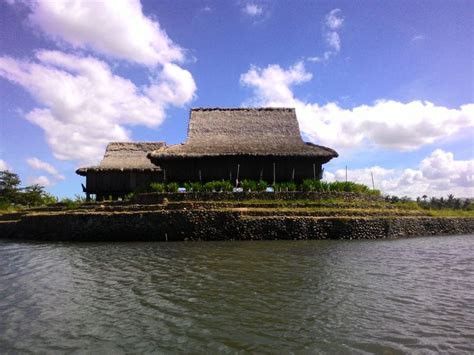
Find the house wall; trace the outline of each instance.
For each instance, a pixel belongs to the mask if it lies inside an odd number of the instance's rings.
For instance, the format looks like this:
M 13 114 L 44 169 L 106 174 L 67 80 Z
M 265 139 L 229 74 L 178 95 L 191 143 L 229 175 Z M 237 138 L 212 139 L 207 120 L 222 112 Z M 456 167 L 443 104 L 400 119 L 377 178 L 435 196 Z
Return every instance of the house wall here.
M 162 182 L 162 173 L 158 171 L 150 172 L 152 171 L 91 171 L 87 173 L 86 182 L 86 189 L 89 194 L 96 194 L 99 200 L 105 197 L 111 196 L 114 198 L 122 196 L 134 191 L 141 187 L 147 186 L 153 182 Z
M 320 178 L 322 170 L 322 161 L 314 158 L 274 157 L 230 156 L 224 156 L 220 157 L 192 158 L 157 161 L 154 163 L 161 167 L 166 175 L 166 181 L 174 181 L 178 182 L 197 181 L 228 180 L 230 179 L 235 180 L 239 174 L 239 180 L 248 179 L 257 180 L 262 179 L 268 182 L 273 182 L 275 165 L 275 179 L 277 182 L 284 181 L 291 181 L 294 173 L 294 181 L 299 182 L 305 179 Z

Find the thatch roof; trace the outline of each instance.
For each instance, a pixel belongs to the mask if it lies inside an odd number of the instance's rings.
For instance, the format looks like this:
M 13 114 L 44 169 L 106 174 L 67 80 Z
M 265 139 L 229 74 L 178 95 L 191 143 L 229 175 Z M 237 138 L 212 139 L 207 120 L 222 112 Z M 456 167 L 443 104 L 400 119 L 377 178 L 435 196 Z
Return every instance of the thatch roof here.
M 310 143 L 306 143 L 301 139 L 295 108 L 197 108 L 191 110 L 188 131 L 188 137 L 186 142 L 181 144 L 160 147 L 148 155 L 151 159 L 161 160 L 165 159 L 230 155 L 277 156 L 304 156 L 321 158 L 327 162 L 332 158 L 338 156 L 337 152 L 332 149 Z
M 164 146 L 165 142 L 113 142 L 108 144 L 104 157 L 98 166 L 80 168 L 75 172 L 80 175 L 85 176 L 88 171 L 160 171 L 161 169 L 152 163 L 147 157 L 148 153 Z

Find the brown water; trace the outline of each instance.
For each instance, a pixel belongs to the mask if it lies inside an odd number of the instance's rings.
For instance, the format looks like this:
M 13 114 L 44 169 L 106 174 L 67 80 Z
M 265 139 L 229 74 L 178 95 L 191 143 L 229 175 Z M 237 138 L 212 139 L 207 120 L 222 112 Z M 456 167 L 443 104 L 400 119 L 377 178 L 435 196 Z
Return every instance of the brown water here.
M 33 352 L 71 352 L 79 350 L 96 353 L 155 352 L 233 353 L 237 352 L 386 353 L 474 353 L 474 235 L 467 236 L 418 238 L 387 241 L 304 241 L 165 243 L 102 243 L 98 244 L 24 243 L 0 241 L 0 353 Z

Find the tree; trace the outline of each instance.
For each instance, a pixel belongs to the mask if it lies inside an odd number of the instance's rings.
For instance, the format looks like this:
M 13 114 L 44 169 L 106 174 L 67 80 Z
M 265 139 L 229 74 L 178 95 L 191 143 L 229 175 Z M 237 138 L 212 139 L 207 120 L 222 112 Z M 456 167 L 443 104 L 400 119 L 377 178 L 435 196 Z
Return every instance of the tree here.
M 21 182 L 20 178 L 19 178 L 18 174 L 11 172 L 7 170 L 2 170 L 0 173 L 0 200 L 11 203 L 16 203 L 17 198 L 19 193 L 19 186 Z

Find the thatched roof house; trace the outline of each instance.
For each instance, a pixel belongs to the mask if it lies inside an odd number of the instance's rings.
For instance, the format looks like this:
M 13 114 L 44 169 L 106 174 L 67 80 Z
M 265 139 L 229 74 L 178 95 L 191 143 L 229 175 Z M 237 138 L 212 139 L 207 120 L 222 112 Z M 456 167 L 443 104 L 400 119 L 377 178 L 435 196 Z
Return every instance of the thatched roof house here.
M 162 167 L 169 180 L 180 181 L 233 179 L 265 179 L 269 181 L 282 181 L 295 180 L 300 181 L 305 178 L 319 178 L 322 173 L 321 165 L 338 156 L 337 152 L 332 149 L 303 141 L 301 137 L 295 109 L 291 108 L 197 108 L 191 110 L 190 115 L 187 141 L 181 144 L 160 147 L 147 155 L 153 163 Z
M 322 174 L 322 165 L 338 155 L 333 149 L 305 142 L 301 139 L 295 108 L 197 108 L 191 110 L 188 129 L 188 137 L 185 143 L 167 146 L 164 142 L 154 142 L 110 143 L 100 164 L 96 166 L 81 168 L 76 171 L 79 175 L 87 176 L 85 192 L 89 194 L 96 194 L 98 199 L 108 196 L 117 197 L 133 191 L 142 186 L 146 186 L 155 181 L 173 181 L 177 182 L 222 180 L 226 179 L 237 182 L 243 179 L 262 179 L 270 182 L 295 180 L 300 181 L 308 178 L 319 179 Z
M 152 163 L 147 157 L 148 153 L 165 145 L 165 142 L 113 142 L 108 144 L 104 157 L 98 166 L 78 168 L 75 173 L 86 177 L 86 183 L 85 192 L 88 194 L 96 194 L 99 199 L 110 196 L 115 197 L 123 195 L 133 191 L 140 186 L 146 186 L 155 181 L 162 181 L 161 168 Z

